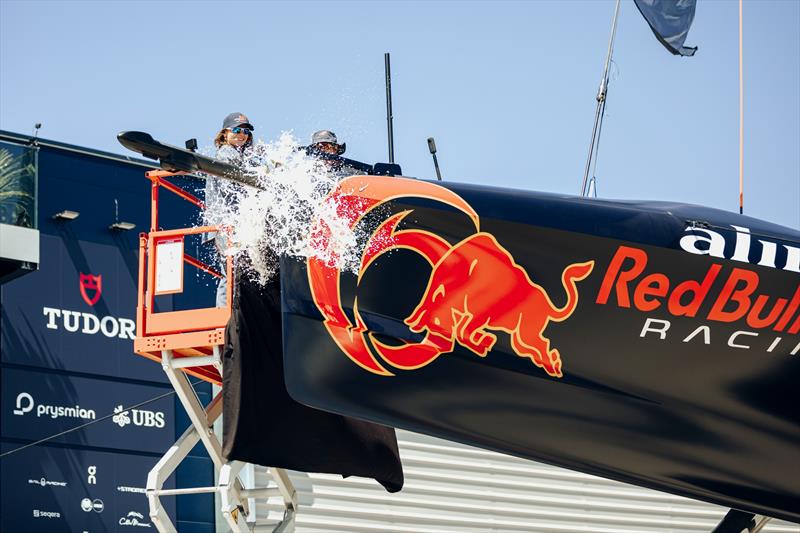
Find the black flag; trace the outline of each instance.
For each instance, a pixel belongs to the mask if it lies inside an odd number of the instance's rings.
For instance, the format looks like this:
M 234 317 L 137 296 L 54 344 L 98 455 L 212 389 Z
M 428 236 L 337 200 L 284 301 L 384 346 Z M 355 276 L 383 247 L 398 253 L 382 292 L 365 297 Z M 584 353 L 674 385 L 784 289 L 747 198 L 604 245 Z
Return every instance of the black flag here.
M 696 0 L 633 0 L 637 7 L 648 23 L 658 40 L 674 55 L 693 56 L 698 47 L 685 47 L 684 43 L 694 18 L 696 5 Z

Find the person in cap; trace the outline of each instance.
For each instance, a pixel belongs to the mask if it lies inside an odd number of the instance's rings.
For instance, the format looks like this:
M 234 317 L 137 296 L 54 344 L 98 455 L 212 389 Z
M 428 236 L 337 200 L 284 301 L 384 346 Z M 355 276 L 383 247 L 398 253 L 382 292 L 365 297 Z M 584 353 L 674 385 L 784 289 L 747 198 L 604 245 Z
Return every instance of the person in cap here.
M 318 159 L 327 167 L 329 171 L 339 176 L 362 174 L 369 174 L 372 170 L 372 166 L 361 162 L 342 157 L 346 150 L 346 143 L 339 143 L 335 133 L 329 130 L 319 130 L 312 135 L 311 143 L 306 149 L 307 154 Z
M 214 138 L 214 143 L 218 150 L 218 157 L 222 156 L 226 159 L 229 159 L 227 152 L 232 148 L 240 156 L 244 155 L 245 150 L 253 146 L 253 137 L 252 133 L 254 129 L 247 116 L 242 113 L 235 112 L 227 115 L 223 121 L 222 128 Z
M 321 130 L 315 132 L 312 136 L 311 143 L 309 147 L 309 152 L 317 154 L 324 154 L 334 156 L 340 156 L 346 152 L 346 143 L 339 144 L 335 133 L 329 130 Z
M 230 162 L 243 163 L 253 145 L 253 133 L 254 127 L 247 116 L 239 112 L 227 114 L 223 121 L 221 130 L 215 135 L 214 142 L 217 149 L 216 158 Z M 204 243 L 214 243 L 220 256 L 221 271 L 223 276 L 218 283 L 216 294 L 216 307 L 223 307 L 227 306 L 227 284 L 225 251 L 227 247 L 227 238 L 219 233 L 209 233 L 204 235 Z M 205 192 L 205 203 L 207 211 L 219 213 L 228 209 L 229 200 L 224 193 L 225 189 L 220 179 L 208 175 L 206 179 Z M 206 225 L 217 225 L 219 221 L 210 219 L 206 215 L 205 219 Z

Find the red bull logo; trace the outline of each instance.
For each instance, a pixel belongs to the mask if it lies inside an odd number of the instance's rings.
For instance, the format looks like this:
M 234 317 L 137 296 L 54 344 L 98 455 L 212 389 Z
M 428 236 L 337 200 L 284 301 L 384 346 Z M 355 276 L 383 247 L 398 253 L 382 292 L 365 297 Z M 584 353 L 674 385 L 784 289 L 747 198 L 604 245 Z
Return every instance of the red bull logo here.
M 308 260 L 308 275 L 313 299 L 324 318 L 325 327 L 335 342 L 353 362 L 372 373 L 389 376 L 394 374 L 386 366 L 402 370 L 411 370 L 430 364 L 441 355 L 452 352 L 457 344 L 485 358 L 496 344 L 498 333 L 508 334 L 512 348 L 517 355 L 528 359 L 552 377 L 563 377 L 563 363 L 559 350 L 552 347 L 545 331 L 549 323 L 564 321 L 572 315 L 578 304 L 577 283 L 590 275 L 595 261 L 571 264 L 563 270 L 561 279 L 568 301 L 561 307 L 557 307 L 543 288 L 531 280 L 528 274 L 490 233 L 480 231 L 478 215 L 469 204 L 453 192 L 435 184 L 413 180 L 368 176 L 355 176 L 342 181 L 328 197 L 353 228 L 367 214 L 383 203 L 401 197 L 425 198 L 446 203 L 467 215 L 475 226 L 476 233 L 453 245 L 433 233 L 412 229 L 398 230 L 399 223 L 412 211 L 397 213 L 381 224 L 369 239 L 361 259 L 358 282 L 372 262 L 380 255 L 392 249 L 403 248 L 413 250 L 427 260 L 432 271 L 421 301 L 405 320 L 411 331 L 424 334 L 422 341 L 391 345 L 385 344 L 370 333 L 358 310 L 357 300 L 353 305 L 354 322 L 344 312 L 340 295 L 340 271 L 332 264 L 313 257 Z M 313 240 L 324 243 L 330 236 L 330 229 L 318 220 L 313 229 Z

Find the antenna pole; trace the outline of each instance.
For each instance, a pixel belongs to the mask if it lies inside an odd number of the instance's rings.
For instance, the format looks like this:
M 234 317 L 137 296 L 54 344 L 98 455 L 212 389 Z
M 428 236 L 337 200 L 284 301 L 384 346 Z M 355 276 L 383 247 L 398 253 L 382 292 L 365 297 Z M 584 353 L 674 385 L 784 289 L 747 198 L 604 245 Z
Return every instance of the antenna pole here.
M 743 143 L 744 139 L 743 116 L 743 34 L 742 11 L 742 0 L 739 0 L 739 213 L 743 215 Z
M 388 146 L 389 154 L 389 162 L 394 164 L 394 153 L 393 130 L 392 98 L 391 91 L 391 80 L 390 55 L 388 52 L 384 54 L 385 64 L 386 101 L 387 113 Z
M 432 156 L 438 181 L 442 180 L 441 174 L 436 153 L 437 151 L 434 138 L 430 136 L 427 140 L 428 147 L 430 152 Z
M 583 179 L 581 189 L 581 196 L 586 196 L 590 169 L 595 150 L 596 145 L 599 145 L 599 136 L 598 132 L 601 128 L 607 94 L 608 82 L 608 75 L 610 62 L 613 52 L 613 45 L 615 36 L 620 5 L 620 0 L 617 0 L 613 17 L 611 33 L 608 46 L 607 56 L 605 62 L 603 75 L 596 98 L 597 105 L 591 140 Z

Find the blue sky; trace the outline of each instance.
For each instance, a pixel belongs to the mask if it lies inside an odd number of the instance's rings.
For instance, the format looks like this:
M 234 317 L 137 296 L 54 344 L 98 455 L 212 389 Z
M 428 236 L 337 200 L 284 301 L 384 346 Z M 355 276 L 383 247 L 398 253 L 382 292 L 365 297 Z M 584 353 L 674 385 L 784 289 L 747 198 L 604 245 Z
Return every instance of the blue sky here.
M 22 2 L 2 0 L 0 4 L 0 128 L 29 134 L 35 121 L 43 122 L 42 137 L 124 154 L 114 136 L 121 130 L 139 129 L 175 145 L 192 136 L 208 146 L 227 112 L 243 111 L 255 122 L 258 137 L 269 139 L 288 129 L 305 141 L 315 129 L 331 128 L 348 144 L 348 156 L 370 162 L 387 160 L 382 53 L 392 52 L 396 158 L 408 176 L 435 177 L 425 138 L 435 136 L 444 179 L 573 194 L 579 191 L 614 4 L 612 0 L 545 2 L 326 2 L 322 3 L 198 2 Z M 673 57 L 658 43 L 630 0 L 623 0 L 598 167 L 599 195 L 606 198 L 672 200 L 738 210 L 738 1 L 700 0 L 687 44 L 700 46 L 695 58 Z M 761 1 L 744 3 L 745 119 L 745 214 L 796 228 L 800 227 L 800 2 L 793 0 Z

